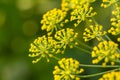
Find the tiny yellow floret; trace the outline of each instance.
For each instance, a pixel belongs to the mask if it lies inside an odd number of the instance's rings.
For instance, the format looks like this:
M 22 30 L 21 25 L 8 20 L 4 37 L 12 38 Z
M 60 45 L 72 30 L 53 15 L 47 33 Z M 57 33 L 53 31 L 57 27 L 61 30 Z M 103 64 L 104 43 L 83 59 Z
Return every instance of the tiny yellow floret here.
M 102 77 L 97 80 L 120 80 L 120 71 L 115 71 L 117 72 L 114 71 L 110 72 L 105 74 L 104 73 Z
M 31 48 L 30 46 L 29 53 L 30 51 L 29 57 L 37 57 L 37 59 L 32 61 L 32 63 L 36 63 L 42 59 L 40 58 L 46 58 L 48 63 L 50 61 L 49 58 L 50 58 L 54 55 L 51 53 L 55 53 L 56 51 L 54 49 L 56 45 L 56 41 L 55 40 L 54 41 L 52 37 L 48 37 L 48 38 L 45 36 L 41 36 L 43 37 L 37 37 L 39 38 L 35 39 L 33 43 L 31 43 Z
M 48 31 L 49 32 L 53 32 L 53 31 L 58 29 L 64 26 L 61 25 L 63 25 L 62 22 L 62 21 L 65 22 L 63 21 L 66 15 L 66 12 L 63 11 L 59 9 L 55 8 L 53 9 L 49 11 L 45 14 L 43 15 L 43 19 L 41 21 L 42 26 L 41 29 L 44 30 Z
M 68 28 L 64 29 L 63 29 L 56 32 L 55 37 L 56 40 L 58 44 L 59 48 L 63 48 L 62 52 L 63 51 L 66 49 L 67 45 L 68 46 L 71 48 L 73 48 L 73 43 L 74 45 L 78 45 L 78 43 L 76 41 L 76 39 L 78 35 L 78 33 L 74 32 L 74 29 Z
M 117 2 L 119 0 L 102 0 L 102 2 L 101 7 L 106 8 Z
M 97 46 L 94 47 L 92 52 L 91 55 L 93 59 L 92 62 L 93 64 L 97 64 L 102 61 L 103 62 L 102 65 L 105 66 L 106 66 L 107 63 L 111 63 L 111 65 L 114 65 L 116 60 L 120 58 L 120 55 L 117 50 L 118 50 L 118 44 L 113 42 L 114 41 L 102 41 L 104 42 L 100 42 Z
M 95 38 L 99 41 L 103 40 L 102 39 L 101 37 L 106 34 L 106 31 L 102 31 L 103 26 L 99 25 L 94 25 L 96 26 L 93 25 L 88 26 L 90 27 L 85 28 L 85 30 L 83 34 L 83 39 L 86 41 L 88 41 Z
M 83 71 L 84 73 L 84 69 L 79 67 L 80 63 L 78 61 L 71 58 L 64 58 L 59 61 L 58 62 L 59 66 L 55 66 L 55 70 L 53 71 L 54 79 L 55 80 L 80 80 L 80 78 L 75 75 L 80 75 Z

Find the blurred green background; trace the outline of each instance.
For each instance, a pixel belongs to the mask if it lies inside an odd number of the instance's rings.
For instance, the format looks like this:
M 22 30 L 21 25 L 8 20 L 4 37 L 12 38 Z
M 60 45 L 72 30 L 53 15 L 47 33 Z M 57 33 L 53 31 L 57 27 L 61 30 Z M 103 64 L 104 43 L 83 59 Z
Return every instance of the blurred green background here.
M 57 5 L 61 2 L 60 1 L 52 0 L 0 0 L 0 80 L 53 80 L 52 71 L 53 67 L 52 63 L 48 63 L 48 64 L 44 61 L 42 61 L 39 63 L 33 65 L 32 62 L 31 64 L 32 59 L 28 57 L 28 51 L 30 47 L 30 43 L 33 42 L 34 39 L 43 34 L 44 34 L 40 29 L 40 20 L 42 19 L 42 15 L 47 11 L 54 8 L 55 7 L 60 7 L 60 5 Z
M 33 42 L 34 39 L 41 35 L 45 34 L 45 32 L 40 30 L 40 20 L 42 19 L 42 15 L 47 11 L 52 9 L 56 7 L 59 8 L 60 8 L 60 6 L 61 0 L 0 0 L 0 80 L 53 80 L 53 77 L 52 72 L 54 68 L 54 65 L 58 63 L 57 62 L 53 60 L 49 63 L 46 63 L 46 61 L 42 60 L 36 64 L 33 64 L 31 63 L 32 59 L 28 57 L 28 51 L 30 47 L 30 43 Z M 86 54 L 80 54 L 78 53 L 80 52 L 75 49 L 73 49 L 72 52 L 69 50 L 65 52 L 69 54 L 66 54 L 67 57 L 73 57 L 81 61 L 83 62 L 81 63 L 90 63 L 91 61 L 90 56 Z M 106 10 L 102 11 L 99 9 L 97 7 L 99 4 L 99 2 L 97 2 L 95 7 L 96 7 L 96 10 L 101 11 L 101 15 L 99 12 L 97 18 L 99 23 L 105 25 L 106 27 L 110 26 L 104 22 L 109 22 L 109 14 Z M 92 73 L 98 71 L 98 69 L 87 69 L 87 72 L 84 73 Z M 80 58 L 79 56 L 83 57 L 84 58 Z M 100 16 L 105 16 L 104 18 Z M 87 80 L 89 79 L 84 79 Z

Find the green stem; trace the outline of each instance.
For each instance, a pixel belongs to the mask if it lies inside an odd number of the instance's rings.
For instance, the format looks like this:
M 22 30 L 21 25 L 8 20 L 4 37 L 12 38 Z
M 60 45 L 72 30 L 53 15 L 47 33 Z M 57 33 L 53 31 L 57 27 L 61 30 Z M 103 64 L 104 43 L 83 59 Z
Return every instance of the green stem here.
M 52 59 L 53 58 L 57 60 L 59 60 L 61 59 L 57 57 L 52 55 Z
M 120 64 L 120 60 L 118 59 L 116 60 L 115 61 L 115 62 Z
M 85 49 L 79 47 L 75 45 L 73 45 L 74 47 L 82 51 L 90 54 L 91 52 Z
M 103 37 L 102 36 L 98 36 L 103 40 L 101 41 L 105 41 Z
M 110 41 L 112 40 L 108 37 L 110 36 L 105 35 L 106 38 Z
M 117 49 L 117 52 L 120 53 L 120 49 Z
M 94 17 L 91 17 L 94 23 L 94 24 L 98 24 L 98 23 L 95 19 Z
M 92 47 L 88 46 L 90 45 L 85 44 L 82 42 L 78 40 L 76 41 L 80 43 L 78 44 L 80 44 L 90 49 L 92 49 Z
M 116 65 L 114 66 L 108 65 L 104 67 L 105 66 L 99 65 L 92 65 L 80 64 L 80 66 L 85 67 L 90 67 L 94 68 L 92 67 L 96 68 L 94 67 L 99 68 L 116 68 L 120 67 L 120 66 Z
M 115 69 L 103 72 L 93 74 L 80 76 L 78 75 L 75 76 L 82 78 L 86 78 L 98 76 L 103 74 L 108 73 L 110 72 L 119 70 L 120 68 L 117 68 Z

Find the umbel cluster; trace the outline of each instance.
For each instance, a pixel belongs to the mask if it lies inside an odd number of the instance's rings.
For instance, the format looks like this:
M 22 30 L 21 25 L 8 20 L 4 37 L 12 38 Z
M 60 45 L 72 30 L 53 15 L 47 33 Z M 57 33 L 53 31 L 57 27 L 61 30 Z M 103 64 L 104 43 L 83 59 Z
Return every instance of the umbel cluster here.
M 99 75 L 102 77 L 97 80 L 120 80 L 120 50 L 119 46 L 120 42 L 120 1 L 118 0 L 100 0 L 101 4 L 98 6 L 104 9 L 108 9 L 110 7 L 113 9 L 110 11 L 112 15 L 110 18 L 110 25 L 109 29 L 105 30 L 104 31 L 105 26 L 100 24 L 95 20 L 94 16 L 97 16 L 97 13 L 92 6 L 98 0 L 62 0 L 61 3 L 61 9 L 55 8 L 49 11 L 44 14 L 42 20 L 39 22 L 42 24 L 41 28 L 42 30 L 46 30 L 46 35 L 41 36 L 34 40 L 30 45 L 29 53 L 29 57 L 33 57 L 34 59 L 31 63 L 36 63 L 40 61 L 40 60 L 44 58 L 49 62 L 52 61 L 49 59 L 53 58 L 58 61 L 58 65 L 55 66 L 53 71 L 54 79 L 55 80 L 79 80 L 83 78 L 95 77 Z M 92 59 L 91 64 L 91 65 L 86 64 L 82 64 L 77 60 L 72 58 L 65 58 L 67 57 L 60 58 L 56 55 L 63 55 L 67 52 L 65 50 L 69 48 L 76 48 L 80 50 L 80 53 L 84 51 L 86 53 L 90 54 Z M 90 67 L 95 68 L 93 67 L 102 68 L 111 68 L 111 70 L 106 71 L 98 73 L 90 74 L 85 75 L 84 72 L 85 71 L 84 67 Z M 83 35 L 82 35 L 84 42 L 77 37 L 82 36 L 75 30 L 76 28 L 80 30 L 77 31 L 83 31 Z M 96 44 L 94 46 L 88 45 L 87 44 L 87 43 L 92 40 L 96 40 Z M 85 23 L 84 28 L 79 28 L 82 22 L 84 22 Z M 114 36 L 116 36 L 114 40 L 111 39 L 109 35 Z M 85 47 L 87 48 L 82 48 L 81 45 Z M 73 23 L 70 25 L 66 25 L 70 23 Z M 78 57 L 81 58 L 81 56 Z M 79 29 L 84 29 L 82 30 Z

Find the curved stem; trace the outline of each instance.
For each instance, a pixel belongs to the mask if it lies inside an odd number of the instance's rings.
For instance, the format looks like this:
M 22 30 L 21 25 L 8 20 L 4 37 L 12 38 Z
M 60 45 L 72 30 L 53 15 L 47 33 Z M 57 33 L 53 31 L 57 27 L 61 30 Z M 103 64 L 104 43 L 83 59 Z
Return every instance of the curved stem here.
M 80 76 L 78 75 L 75 76 L 82 78 L 86 78 L 98 76 L 103 74 L 108 73 L 110 72 L 119 70 L 120 68 L 117 68 L 115 69 L 103 72 L 93 74 Z
M 99 68 L 116 68 L 120 67 L 120 66 L 116 65 L 114 66 L 108 65 L 104 67 L 105 66 L 99 65 L 92 65 L 80 64 L 80 66 L 85 67 L 89 67 L 94 68 L 92 67 L 96 68 L 94 67 Z

